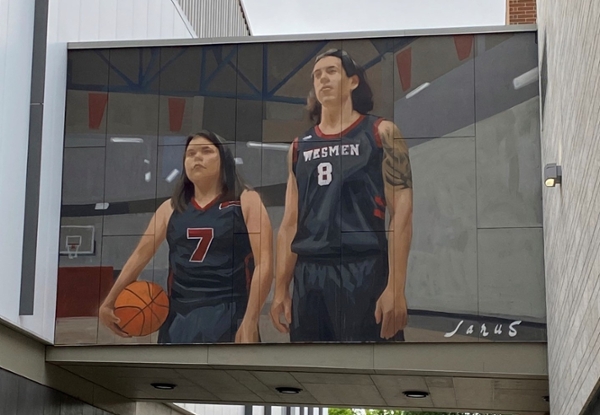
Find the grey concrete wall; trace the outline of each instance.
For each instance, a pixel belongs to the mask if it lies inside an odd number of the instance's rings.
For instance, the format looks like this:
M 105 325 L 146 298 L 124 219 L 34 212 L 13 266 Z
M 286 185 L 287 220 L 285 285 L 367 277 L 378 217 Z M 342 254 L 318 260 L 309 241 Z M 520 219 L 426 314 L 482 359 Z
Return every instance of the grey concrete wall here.
M 104 415 L 108 415 L 111 413 L 91 406 L 69 396 L 49 388 L 7 371 L 0 369 L 0 411 L 4 414 L 41 414 L 64 415 L 75 414 Z
M 597 388 L 600 374 L 600 343 L 598 339 L 600 316 L 600 287 L 598 283 L 600 272 L 600 239 L 598 186 L 600 182 L 600 88 L 598 64 L 600 60 L 600 3 L 596 0 L 563 1 L 559 0 L 538 1 L 539 42 L 542 94 L 545 98 L 542 115 L 542 165 L 554 162 L 563 166 L 563 186 L 544 189 L 544 223 L 548 326 L 548 341 L 551 413 L 573 415 L 581 413 Z
M 6 326 L 0 324 L 0 411 L 1 415 L 18 414 L 46 414 L 57 415 L 80 414 L 97 414 L 136 415 L 135 403 L 54 365 L 45 362 L 46 346 Z
M 149 403 L 134 402 L 114 393 L 45 361 L 46 346 L 3 325 L 0 325 L 0 414 L 5 415 L 126 415 L 173 415 L 187 412 L 159 403 Z

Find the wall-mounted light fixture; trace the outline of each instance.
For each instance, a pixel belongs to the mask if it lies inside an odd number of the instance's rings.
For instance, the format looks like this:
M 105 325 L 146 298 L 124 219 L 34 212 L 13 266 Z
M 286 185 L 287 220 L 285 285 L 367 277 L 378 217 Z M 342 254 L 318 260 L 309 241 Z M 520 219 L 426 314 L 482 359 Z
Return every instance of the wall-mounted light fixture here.
M 403 391 L 403 393 L 406 397 L 411 398 L 420 399 L 425 398 L 430 395 L 428 394 L 430 393 L 423 391 L 409 390 L 407 391 Z
M 561 184 L 562 180 L 562 171 L 561 166 L 554 163 L 546 165 L 544 169 L 544 182 L 545 186 L 550 187 L 554 187 L 558 184 Z

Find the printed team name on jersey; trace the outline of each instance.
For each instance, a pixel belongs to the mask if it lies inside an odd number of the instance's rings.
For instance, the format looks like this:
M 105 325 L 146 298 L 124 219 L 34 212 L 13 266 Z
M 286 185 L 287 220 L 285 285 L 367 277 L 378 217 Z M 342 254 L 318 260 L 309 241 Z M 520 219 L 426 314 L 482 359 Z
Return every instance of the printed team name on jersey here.
M 343 156 L 360 156 L 359 144 L 344 144 L 340 145 L 336 145 L 326 146 L 314 149 L 303 151 L 304 160 L 307 161 L 342 155 Z

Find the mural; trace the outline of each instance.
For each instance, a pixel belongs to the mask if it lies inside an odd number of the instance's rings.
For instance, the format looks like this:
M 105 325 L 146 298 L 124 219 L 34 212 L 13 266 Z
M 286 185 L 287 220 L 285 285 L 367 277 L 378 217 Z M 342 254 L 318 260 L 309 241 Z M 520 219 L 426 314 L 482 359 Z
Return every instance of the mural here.
M 539 135 L 539 100 L 536 79 L 537 47 L 533 33 L 469 35 L 69 51 L 69 62 L 56 331 L 56 344 L 186 343 L 546 341 Z

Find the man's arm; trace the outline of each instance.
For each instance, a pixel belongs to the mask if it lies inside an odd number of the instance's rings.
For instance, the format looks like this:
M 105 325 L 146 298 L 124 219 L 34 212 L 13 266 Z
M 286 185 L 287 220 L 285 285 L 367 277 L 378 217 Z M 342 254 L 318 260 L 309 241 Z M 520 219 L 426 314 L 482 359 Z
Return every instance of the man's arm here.
M 270 220 L 266 210 L 257 192 L 246 190 L 240 197 L 244 219 L 249 233 L 249 238 L 255 264 L 251 282 L 248 303 L 244 317 L 234 340 L 239 343 L 254 343 L 259 341 L 258 325 L 260 312 L 271 288 L 272 280 L 272 260 L 273 256 L 272 231 Z
M 390 220 L 388 245 L 389 269 L 388 284 L 377 304 L 376 315 L 376 321 L 382 323 L 381 332 L 381 338 L 391 338 L 407 325 L 407 307 L 405 295 L 405 289 L 408 260 L 412 235 L 412 207 L 413 203 L 412 186 L 412 174 L 408 150 L 399 130 L 393 122 L 383 121 L 379 126 L 379 132 L 384 150 L 383 173 L 386 201 L 390 214 Z
M 296 181 L 292 168 L 294 152 L 294 145 L 291 145 L 288 155 L 288 178 L 286 191 L 284 215 L 279 230 L 277 238 L 277 249 L 275 284 L 275 292 L 271 310 L 271 317 L 274 325 L 281 333 L 288 333 L 291 322 L 291 299 L 289 293 L 289 287 L 292 280 L 294 267 L 297 259 L 297 255 L 291 251 L 291 245 L 297 231 L 298 209 L 298 193 Z M 279 317 L 283 314 L 287 324 L 281 323 Z

